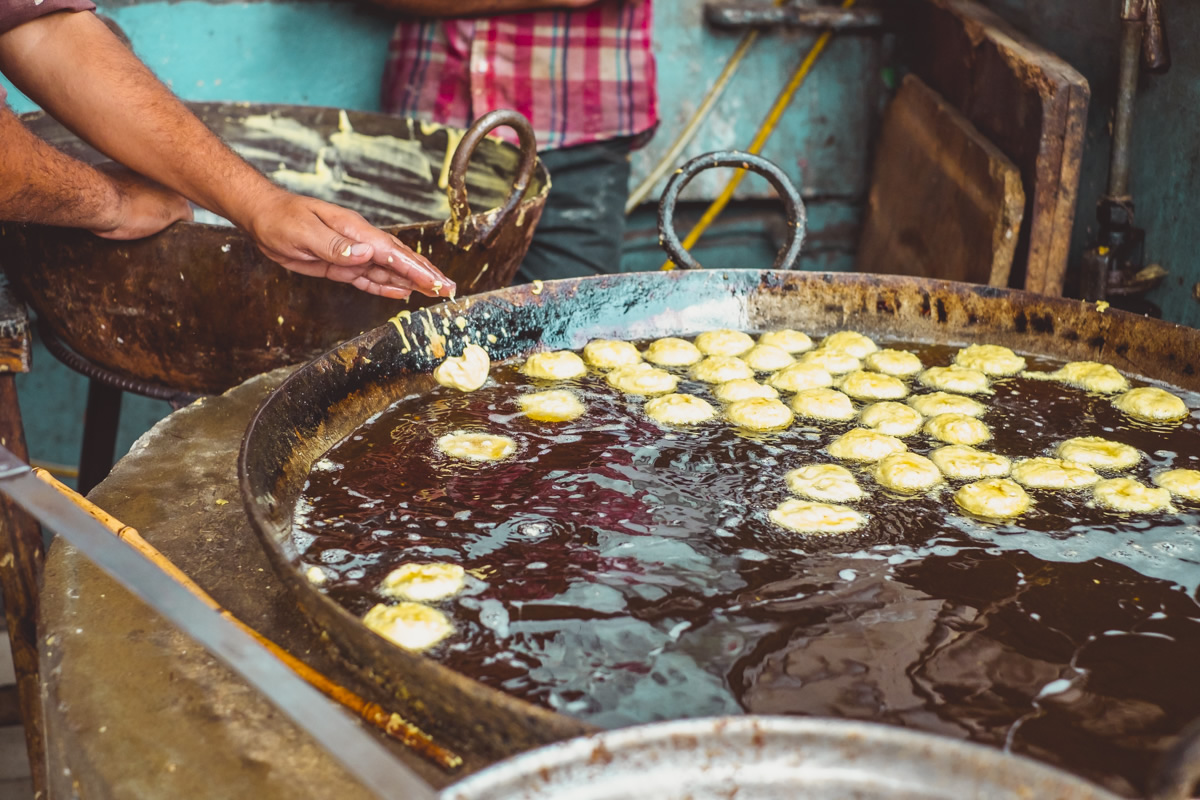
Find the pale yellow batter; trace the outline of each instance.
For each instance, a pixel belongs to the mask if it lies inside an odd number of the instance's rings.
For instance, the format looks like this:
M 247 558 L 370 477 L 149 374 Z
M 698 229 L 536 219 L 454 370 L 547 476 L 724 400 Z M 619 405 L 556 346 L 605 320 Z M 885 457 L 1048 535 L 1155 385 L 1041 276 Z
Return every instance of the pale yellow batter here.
M 542 422 L 565 422 L 579 418 L 586 413 L 587 408 L 575 393 L 567 390 L 551 390 L 521 395 L 518 399 L 518 404 L 523 414 L 534 420 Z
M 1175 495 L 1194 502 L 1200 502 L 1200 471 L 1192 469 L 1181 469 L 1171 470 L 1157 474 L 1154 478 L 1154 483 Z
M 938 391 L 930 394 L 910 396 L 906 402 L 925 417 L 932 417 L 947 413 L 963 414 L 975 417 L 980 417 L 986 412 L 987 408 L 984 404 L 964 395 Z
M 1040 489 L 1069 490 L 1082 488 L 1093 485 L 1100 480 L 1100 476 L 1088 465 L 1050 457 L 1038 457 L 1017 461 L 1012 467 L 1012 478 L 1026 487 Z
M 770 345 L 757 344 L 748 351 L 740 356 L 755 372 L 774 372 L 794 364 L 795 360 L 792 355 L 780 348 Z
M 762 384 L 751 378 L 742 378 L 719 384 L 713 390 L 715 398 L 724 403 L 731 403 L 740 400 L 753 398 L 778 399 L 779 393 L 775 388 Z
M 857 482 L 852 472 L 844 467 L 833 464 L 817 464 L 794 469 L 785 474 L 784 478 L 789 490 L 800 497 L 819 501 L 837 503 L 853 502 L 866 496 Z
M 610 385 L 623 393 L 637 395 L 653 395 L 674 392 L 678 383 L 678 378 L 665 370 L 644 362 L 617 368 L 608 373 L 606 380 Z
M 1006 518 L 1018 516 L 1026 511 L 1032 504 L 1031 498 L 1019 484 L 1009 478 L 988 478 L 960 487 L 954 494 L 955 502 L 969 513 L 979 516 L 993 518 Z
M 861 428 L 855 428 L 835 439 L 828 447 L 828 453 L 838 459 L 867 462 L 876 462 L 893 453 L 907 451 L 907 446 L 898 438 Z
M 694 344 L 702 353 L 708 356 L 738 356 L 750 350 L 755 345 L 752 337 L 744 332 L 728 329 L 718 329 L 701 333 L 695 337 Z
M 490 370 L 490 359 L 488 353 L 480 346 L 468 343 L 459 357 L 448 357 L 433 370 L 433 377 L 441 385 L 467 392 L 478 390 L 486 381 Z
M 834 375 L 843 374 L 861 369 L 862 363 L 858 357 L 843 351 L 826 349 L 822 347 L 802 354 L 798 363 L 822 368 Z
M 875 342 L 863 334 L 853 331 L 841 331 L 825 337 L 820 344 L 821 349 L 840 351 L 861 359 L 871 353 L 875 352 L 879 349 Z
M 977 445 L 992 438 L 987 425 L 977 418 L 963 414 L 948 413 L 938 415 L 928 420 L 924 427 L 924 432 L 935 439 L 949 444 L 966 445 Z
M 440 610 L 414 602 L 403 602 L 395 605 L 378 604 L 368 611 L 363 620 L 366 627 L 404 649 L 416 652 L 428 649 L 452 634 L 454 629 L 448 617 Z
M 914 435 L 921 430 L 925 418 L 919 412 L 907 405 L 890 401 L 872 403 L 864 408 L 859 417 L 860 424 L 869 429 L 892 436 L 903 437 Z
M 507 436 L 474 432 L 460 431 L 444 435 L 437 440 L 437 448 L 446 455 L 454 458 L 472 461 L 496 461 L 505 459 L 515 453 L 517 448 L 515 441 Z
M 1004 456 L 979 450 L 968 445 L 948 445 L 935 449 L 930 454 L 930 459 L 947 478 L 962 480 L 979 480 L 985 478 L 1008 476 L 1011 468 L 1011 461 Z
M 384 579 L 379 587 L 380 594 L 396 599 L 429 602 L 440 600 L 454 595 L 461 591 L 465 582 L 465 571 L 461 566 L 447 563 L 406 563 L 391 571 Z
M 910 452 L 888 454 L 877 463 L 874 472 L 874 477 L 880 485 L 897 492 L 906 493 L 922 492 L 932 488 L 942 482 L 943 478 L 939 469 L 929 458 Z
M 805 333 L 791 329 L 781 329 L 763 333 L 758 340 L 758 344 L 777 347 L 790 354 L 803 353 L 813 348 L 813 343 L 810 337 Z
M 963 394 L 975 394 L 985 392 L 989 389 L 989 378 L 981 371 L 953 365 L 948 367 L 933 367 L 926 370 L 919 375 L 918 380 L 922 385 L 939 391 Z
M 1058 370 L 1049 373 L 1035 372 L 1027 372 L 1024 376 L 1038 379 L 1058 381 L 1091 392 L 1110 394 L 1126 391 L 1129 387 L 1128 380 L 1111 365 L 1089 361 L 1067 363 Z
M 1115 511 L 1134 513 L 1147 513 L 1165 510 L 1170 507 L 1170 493 L 1167 489 L 1148 487 L 1133 479 L 1118 477 L 1097 482 L 1093 487 L 1093 496 L 1099 506 Z
M 587 368 L 582 358 L 574 352 L 568 351 L 552 351 L 535 353 L 529 356 L 520 371 L 532 378 L 547 380 L 567 380 L 581 377 L 586 374 Z
M 655 421 L 668 425 L 690 425 L 706 421 L 716 416 L 716 409 L 709 403 L 701 398 L 687 394 L 673 393 L 651 399 L 645 403 L 646 414 Z
M 611 340 L 597 339 L 588 342 L 584 347 L 583 354 L 584 360 L 592 366 L 603 369 L 609 369 L 636 364 L 642 361 L 642 355 L 632 343 L 618 340 Z
M 842 392 L 828 388 L 813 388 L 797 392 L 790 401 L 791 408 L 798 416 L 831 421 L 846 421 L 854 418 L 856 411 L 850 398 Z
M 922 371 L 924 367 L 919 357 L 911 352 L 893 349 L 884 349 L 867 355 L 864 360 L 865 367 L 870 370 L 897 377 L 909 377 Z
M 834 382 L 833 377 L 828 370 L 816 365 L 798 363 L 787 367 L 771 375 L 767 381 L 769 385 L 779 390 L 789 392 L 798 392 L 806 389 L 830 387 Z
M 793 417 L 792 411 L 778 399 L 750 398 L 732 403 L 725 409 L 725 416 L 733 424 L 743 428 L 760 431 L 781 429 L 791 424 Z
M 708 356 L 690 369 L 689 374 L 693 379 L 707 383 L 718 384 L 734 380 L 754 377 L 754 372 L 744 360 L 734 356 Z
M 1055 452 L 1059 458 L 1084 464 L 1098 470 L 1123 470 L 1135 466 L 1142 458 L 1141 452 L 1128 445 L 1094 436 L 1071 438 L 1059 444 Z
M 647 348 L 644 354 L 645 360 L 659 366 L 670 367 L 689 366 L 698 362 L 703 358 L 703 353 L 692 343 L 684 339 L 673 337 L 666 337 L 654 341 Z
M 1156 387 L 1141 387 L 1126 392 L 1120 395 L 1113 401 L 1113 405 L 1119 410 L 1137 419 L 1150 422 L 1166 422 L 1181 419 L 1187 416 L 1189 411 L 1183 400 L 1176 395 Z
M 901 399 L 907 396 L 909 392 L 904 382 L 895 377 L 874 372 L 858 370 L 845 375 L 837 384 L 841 391 L 853 398 L 864 401 L 893 400 Z
M 1026 368 L 1026 360 L 1008 348 L 999 345 L 973 344 L 957 352 L 955 359 L 955 364 L 962 367 L 979 371 L 989 376 L 1004 377 L 1015 375 Z
M 770 520 L 780 526 L 798 533 L 813 534 L 828 534 L 849 532 L 862 528 L 867 522 L 867 517 L 849 507 L 794 499 L 788 499 L 768 513 Z

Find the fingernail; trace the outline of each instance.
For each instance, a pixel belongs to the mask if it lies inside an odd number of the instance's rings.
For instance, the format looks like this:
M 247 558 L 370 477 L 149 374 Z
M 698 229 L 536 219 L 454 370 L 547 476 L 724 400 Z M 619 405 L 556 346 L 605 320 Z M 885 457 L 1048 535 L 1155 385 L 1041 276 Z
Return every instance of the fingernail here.
M 355 256 L 361 256 L 366 254 L 372 250 L 371 245 L 363 243 L 358 243 L 349 248 L 349 253 Z

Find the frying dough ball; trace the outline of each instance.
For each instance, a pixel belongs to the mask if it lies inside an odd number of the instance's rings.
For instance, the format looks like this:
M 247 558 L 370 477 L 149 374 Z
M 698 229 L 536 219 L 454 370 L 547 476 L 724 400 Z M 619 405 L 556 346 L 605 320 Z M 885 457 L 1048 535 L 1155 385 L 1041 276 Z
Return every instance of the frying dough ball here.
M 933 367 L 922 372 L 918 379 L 922 385 L 940 391 L 964 394 L 974 394 L 984 392 L 988 389 L 989 383 L 988 378 L 983 372 L 958 366 Z
M 463 589 L 465 578 L 465 571 L 461 566 L 447 563 L 406 563 L 391 571 L 383 580 L 379 588 L 380 594 L 397 599 L 428 602 L 440 600 L 452 596 Z
M 535 353 L 528 357 L 521 370 L 527 376 L 538 379 L 551 380 L 566 380 L 580 377 L 586 374 L 587 370 L 585 363 L 576 353 L 569 351 L 551 351 Z
M 848 373 L 860 369 L 862 364 L 861 360 L 855 356 L 843 351 L 822 348 L 802 354 L 798 363 L 819 367 L 835 375 Z
M 573 392 L 566 390 L 551 390 L 521 395 L 518 399 L 518 404 L 522 412 L 531 419 L 543 422 L 562 422 L 574 420 L 586 413 L 586 407 Z
M 714 396 L 721 402 L 730 403 L 746 399 L 754 398 L 777 399 L 780 395 L 775 388 L 762 384 L 751 378 L 743 378 L 721 383 L 714 388 Z
M 607 374 L 606 380 L 611 386 L 626 394 L 643 395 L 665 394 L 674 391 L 678 383 L 678 378 L 664 370 L 643 362 L 638 364 L 617 368 Z
M 1060 381 L 1087 391 L 1108 394 L 1126 391 L 1130 387 L 1127 379 L 1111 365 L 1089 361 L 1067 363 L 1057 371 L 1045 374 L 1051 379 Z
M 732 356 L 709 356 L 692 367 L 689 373 L 693 379 L 708 383 L 716 384 L 738 379 L 754 377 L 754 371 L 742 359 Z
M 754 339 L 744 332 L 727 329 L 718 329 L 701 333 L 695 337 L 695 346 L 704 354 L 710 356 L 738 356 L 750 350 L 754 345 Z
M 1188 416 L 1188 408 L 1181 398 L 1157 387 L 1141 387 L 1123 393 L 1113 401 L 1113 405 L 1119 410 L 1137 419 L 1153 422 L 1171 421 Z
M 415 651 L 426 650 L 453 633 L 453 626 L 447 616 L 440 610 L 414 602 L 403 602 L 396 605 L 377 604 L 365 615 L 363 622 L 371 630 L 406 650 Z
M 793 493 L 801 497 L 819 501 L 841 503 L 854 501 L 866 496 L 849 469 L 833 464 L 817 464 L 790 470 L 784 477 L 787 486 Z
M 790 402 L 791 408 L 800 416 L 832 421 L 846 421 L 854 418 L 856 412 L 850 398 L 842 392 L 827 388 L 814 388 L 800 391 L 794 395 Z
M 1108 470 L 1120 470 L 1127 469 L 1137 464 L 1142 458 L 1140 451 L 1128 445 L 1093 436 L 1072 438 L 1060 443 L 1056 449 L 1056 455 L 1065 460 L 1078 462 L 1097 469 Z
M 905 377 L 917 374 L 922 371 L 923 365 L 919 357 L 910 352 L 893 349 L 884 349 L 867 355 L 864 360 L 864 365 L 870 370 L 898 377 Z
M 693 395 L 673 393 L 649 400 L 645 405 L 646 415 L 658 422 L 669 425 L 688 425 L 706 421 L 716 416 L 716 410 L 706 401 Z
M 996 518 L 1002 518 L 1018 516 L 1029 508 L 1032 502 L 1030 497 L 1020 485 L 1014 481 L 1006 478 L 990 478 L 962 486 L 954 494 L 955 502 L 966 511 L 977 516 Z
M 861 428 L 851 430 L 834 440 L 828 447 L 828 452 L 836 458 L 855 461 L 872 462 L 878 461 L 893 453 L 907 451 L 907 446 L 898 438 Z
M 953 479 L 978 480 L 984 478 L 1008 476 L 1011 468 L 1011 461 L 1004 456 L 979 450 L 968 445 L 947 445 L 931 451 L 929 458 L 945 476 Z
M 829 371 L 817 365 L 798 363 L 787 367 L 771 375 L 767 382 L 771 386 L 782 391 L 797 392 L 807 389 L 828 387 L 833 385 L 833 378 Z
M 768 513 L 770 520 L 780 526 L 799 533 L 820 534 L 843 533 L 854 531 L 864 526 L 867 521 L 867 517 L 852 509 L 844 506 L 793 499 L 788 499 Z
M 517 450 L 515 441 L 507 436 L 493 434 L 460 431 L 444 435 L 437 440 L 437 447 L 442 453 L 453 458 L 474 461 L 499 461 L 511 455 Z
M 792 423 L 793 415 L 786 405 L 777 399 L 752 398 L 734 402 L 728 406 L 725 413 L 728 420 L 737 426 L 753 430 L 772 430 L 786 427 Z
M 660 366 L 689 366 L 701 360 L 704 356 L 695 345 L 683 339 L 674 337 L 667 337 L 656 340 L 650 344 L 644 354 L 645 360 Z
M 940 391 L 929 394 L 911 396 L 906 402 L 925 417 L 932 417 L 947 413 L 954 413 L 977 417 L 982 416 L 987 410 L 985 405 L 971 398 L 958 394 L 954 394 Z
M 480 345 L 468 344 L 464 349 L 462 355 L 457 357 L 448 357 L 433 370 L 433 377 L 441 385 L 467 392 L 476 391 L 486 382 L 490 368 L 490 359 L 488 354 Z
M 795 363 L 795 359 L 783 349 L 770 345 L 757 344 L 740 357 L 756 372 L 774 372 Z
M 1159 486 L 1182 498 L 1193 501 L 1200 502 L 1200 471 L 1191 469 L 1174 469 L 1154 476 L 1154 482 Z
M 955 358 L 955 364 L 962 367 L 979 371 L 989 376 L 1003 377 L 1014 375 L 1025 369 L 1027 361 L 1007 347 L 996 345 L 984 345 L 974 344 L 958 351 Z
M 596 339 L 588 342 L 584 347 L 583 356 L 586 362 L 598 368 L 608 369 L 635 364 L 642 361 L 642 356 L 635 346 L 630 342 L 615 340 Z
M 1028 488 L 1044 489 L 1077 489 L 1092 485 L 1100 480 L 1100 476 L 1088 465 L 1050 457 L 1038 457 L 1019 461 L 1012 465 L 1012 478 Z
M 908 393 L 908 388 L 902 381 L 894 377 L 878 373 L 858 370 L 850 373 L 843 377 L 838 385 L 843 392 L 855 399 L 867 401 L 903 399 Z
M 942 475 L 939 469 L 929 458 L 910 452 L 888 454 L 876 464 L 874 475 L 876 481 L 885 488 L 904 493 L 922 492 L 935 486 L 942 481 Z
M 810 337 L 802 332 L 790 329 L 781 329 L 767 332 L 761 335 L 758 340 L 758 345 L 768 345 L 780 348 L 790 354 L 800 353 L 813 349 L 813 343 Z
M 907 405 L 890 401 L 870 404 L 862 410 L 859 419 L 861 425 L 872 430 L 892 436 L 901 437 L 913 435 L 921 429 L 924 419 L 920 413 Z
M 308 568 L 305 572 L 305 576 L 309 582 L 315 586 L 321 586 L 328 582 L 329 576 L 321 567 L 314 565 Z
M 1170 506 L 1170 493 L 1167 489 L 1148 487 L 1133 479 L 1119 477 L 1100 481 L 1093 486 L 1093 496 L 1099 505 L 1114 511 L 1138 513 L 1145 513 L 1163 510 Z
M 938 415 L 930 419 L 924 426 L 924 432 L 936 439 L 950 444 L 965 445 L 975 445 L 983 442 L 991 438 L 991 433 L 986 424 L 980 420 L 964 414 L 947 413 Z
M 828 336 L 821 342 L 820 347 L 824 349 L 844 352 L 860 359 L 878 350 L 877 346 L 874 341 L 862 334 L 854 331 L 841 331 Z

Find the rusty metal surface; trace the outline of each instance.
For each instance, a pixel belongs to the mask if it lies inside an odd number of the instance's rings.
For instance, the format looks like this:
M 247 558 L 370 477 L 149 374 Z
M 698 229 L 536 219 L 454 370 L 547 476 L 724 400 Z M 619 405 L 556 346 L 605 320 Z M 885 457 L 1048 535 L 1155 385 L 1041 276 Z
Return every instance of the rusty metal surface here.
M 28 315 L 24 304 L 14 294 L 6 279 L 0 274 L 0 372 L 27 372 L 31 369 L 32 341 Z

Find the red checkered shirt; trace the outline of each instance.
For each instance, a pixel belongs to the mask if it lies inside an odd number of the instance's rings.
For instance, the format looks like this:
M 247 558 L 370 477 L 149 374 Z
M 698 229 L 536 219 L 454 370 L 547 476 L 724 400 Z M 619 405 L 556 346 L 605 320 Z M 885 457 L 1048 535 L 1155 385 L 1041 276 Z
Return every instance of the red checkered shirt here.
M 382 106 L 386 112 L 462 127 L 491 110 L 508 107 L 524 114 L 532 123 L 540 149 L 555 149 L 650 132 L 658 122 L 654 59 L 651 48 L 651 0 L 604 0 L 582 9 L 531 12 L 470 19 L 415 19 L 400 21 L 393 35 L 383 83 Z M 504 128 L 496 133 L 515 142 L 513 133 Z

